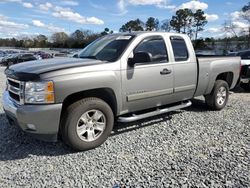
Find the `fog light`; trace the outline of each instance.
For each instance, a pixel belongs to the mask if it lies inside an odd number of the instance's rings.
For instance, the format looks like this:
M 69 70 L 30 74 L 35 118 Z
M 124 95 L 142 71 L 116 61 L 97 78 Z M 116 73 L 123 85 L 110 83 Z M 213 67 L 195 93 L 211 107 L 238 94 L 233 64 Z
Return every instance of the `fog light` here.
M 27 124 L 27 128 L 31 130 L 34 130 L 35 132 L 36 128 L 35 125 L 31 124 Z

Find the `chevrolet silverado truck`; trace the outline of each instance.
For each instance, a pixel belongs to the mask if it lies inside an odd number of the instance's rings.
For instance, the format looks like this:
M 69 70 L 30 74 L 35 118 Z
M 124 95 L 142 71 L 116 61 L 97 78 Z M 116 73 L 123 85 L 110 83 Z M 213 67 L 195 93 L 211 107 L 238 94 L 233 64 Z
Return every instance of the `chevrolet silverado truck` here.
M 65 58 L 41 60 L 14 65 L 6 69 L 7 86 L 3 96 L 3 107 L 10 124 L 17 124 L 24 131 L 33 135 L 37 138 L 49 141 L 56 141 L 59 135 L 65 143 L 77 150 L 86 150 L 94 148 L 104 143 L 112 131 L 115 121 L 126 123 L 184 108 L 191 105 L 190 99 L 199 96 L 205 96 L 206 103 L 212 110 L 220 110 L 224 108 L 228 100 L 230 89 L 234 88 L 239 77 L 240 67 L 240 57 L 232 57 L 197 58 L 194 51 L 191 41 L 187 35 L 161 32 L 133 32 L 127 33 L 107 35 L 98 39 L 90 44 L 79 53 L 78 58 Z

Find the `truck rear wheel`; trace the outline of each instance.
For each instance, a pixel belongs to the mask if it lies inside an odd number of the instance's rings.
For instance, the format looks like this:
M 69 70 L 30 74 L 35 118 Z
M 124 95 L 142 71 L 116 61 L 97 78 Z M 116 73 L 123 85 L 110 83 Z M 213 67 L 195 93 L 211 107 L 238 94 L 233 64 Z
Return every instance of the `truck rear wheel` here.
M 92 149 L 97 147 L 104 143 L 110 134 L 113 128 L 114 121 L 114 117 L 113 112 L 109 105 L 104 101 L 98 98 L 86 98 L 81 100 L 74 103 L 67 108 L 64 114 L 66 116 L 62 119 L 61 130 L 62 138 L 67 144 L 75 149 L 80 151 Z
M 228 83 L 223 80 L 216 80 L 214 87 L 211 93 L 210 94 L 205 96 L 206 103 L 211 109 L 216 110 L 220 110 L 224 108 L 227 103 L 229 96 L 229 88 Z

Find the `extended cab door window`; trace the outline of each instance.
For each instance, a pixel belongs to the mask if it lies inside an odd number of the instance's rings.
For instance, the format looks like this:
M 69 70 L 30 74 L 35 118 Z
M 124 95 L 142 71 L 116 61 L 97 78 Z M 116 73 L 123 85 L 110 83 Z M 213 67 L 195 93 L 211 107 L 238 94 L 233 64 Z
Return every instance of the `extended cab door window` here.
M 162 37 L 158 36 L 156 37 L 150 37 L 146 38 L 139 43 L 137 47 L 133 50 L 134 55 L 140 53 L 147 53 L 149 56 L 150 58 L 146 63 L 145 60 L 141 60 L 143 61 L 138 63 L 141 63 L 146 64 L 159 63 L 163 63 L 168 61 L 167 51 L 166 47 L 165 42 Z
M 170 38 L 171 44 L 173 49 L 174 57 L 176 62 L 185 61 L 187 61 L 189 57 L 188 51 L 185 41 L 182 37 L 177 36 L 173 36 L 171 37 Z

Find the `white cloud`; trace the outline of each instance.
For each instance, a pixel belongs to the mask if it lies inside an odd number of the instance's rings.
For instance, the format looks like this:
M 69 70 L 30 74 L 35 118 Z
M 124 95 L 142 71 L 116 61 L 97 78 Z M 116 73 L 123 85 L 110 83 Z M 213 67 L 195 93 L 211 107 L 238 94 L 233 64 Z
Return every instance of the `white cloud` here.
M 191 1 L 190 1 L 186 3 L 184 3 L 177 8 L 179 9 L 183 9 L 187 8 L 192 10 L 194 11 L 199 9 L 204 10 L 206 10 L 208 8 L 208 4 L 207 4 L 203 2 L 193 0 Z
M 167 0 L 118 0 L 117 5 L 119 12 L 120 13 L 114 15 L 123 15 L 127 13 L 128 12 L 127 7 L 130 6 L 155 6 L 159 8 L 170 9 L 174 9 L 177 7 L 174 5 L 169 5 L 167 4 Z
M 205 14 L 207 21 L 211 22 L 215 21 L 219 19 L 219 16 L 215 14 Z
M 77 6 L 80 4 L 76 1 L 72 0 L 63 0 L 61 3 L 61 4 L 71 6 Z
M 238 11 L 234 11 L 236 12 L 232 12 L 230 15 L 233 21 L 240 19 L 242 15 L 242 12 Z
M 17 29 L 15 30 L 27 29 L 29 26 L 26 24 L 16 23 L 8 20 L 8 18 L 4 16 L 0 15 L 0 27 L 7 29 L 5 30 L 10 29 L 15 29 L 13 30 Z
M 175 9 L 177 7 L 174 5 L 168 5 L 167 0 L 128 0 L 128 2 L 127 0 L 128 4 L 136 6 L 140 5 L 144 6 L 142 5 L 150 5 L 155 6 L 159 8 L 171 9 Z
M 71 21 L 82 24 L 91 24 L 100 25 L 104 24 L 104 21 L 95 17 L 85 17 L 76 12 L 73 11 L 69 8 L 65 8 L 57 6 L 54 9 L 55 12 L 52 13 L 53 16 L 58 18 L 61 19 Z
M 51 24 L 47 25 L 41 21 L 39 20 L 32 20 L 32 24 L 37 27 L 46 29 L 51 32 L 65 32 L 65 29 L 60 27 L 55 26 Z
M 9 19 L 5 16 L 0 14 L 0 21 L 6 20 Z
M 29 38 L 33 38 L 35 36 L 39 35 L 39 33 L 21 32 L 19 31 L 10 31 L 6 33 L 5 31 L 1 31 L 0 29 L 0 37 L 3 38 L 13 38 L 13 37 L 17 39 Z
M 127 13 L 128 12 L 126 8 L 125 1 L 123 0 L 119 0 L 117 5 L 120 12 L 120 15 L 123 15 Z
M 157 7 L 167 9 L 173 10 L 177 8 L 176 7 L 175 5 L 170 5 L 164 4 L 166 5 L 163 4 L 159 4 L 161 5 L 157 5 Z
M 32 20 L 33 25 L 39 27 L 45 27 L 45 24 L 43 23 L 39 20 Z
M 43 11 L 47 11 L 54 6 L 50 3 L 48 2 L 44 3 L 46 4 L 41 4 L 39 5 L 39 9 Z
M 66 32 L 64 28 L 59 27 L 52 25 L 48 25 L 47 28 L 50 32 Z
M 241 29 L 247 30 L 249 28 L 249 24 L 242 22 L 238 21 L 234 21 L 233 23 L 232 21 L 232 24 Z
M 21 0 L 0 0 L 0 3 L 18 3 L 22 5 L 23 7 L 28 8 L 33 8 L 34 7 L 33 4 L 32 4 L 28 2 L 24 2 Z
M 209 28 L 204 31 L 211 33 L 216 33 L 221 32 L 221 28 L 217 27 L 218 28 Z
M 33 5 L 32 4 L 27 2 L 24 2 L 22 3 L 23 7 L 28 8 L 33 8 Z
M 4 37 L 10 37 L 12 33 L 19 33 L 23 30 L 27 29 L 30 27 L 26 24 L 16 23 L 17 22 L 9 21 L 9 20 L 6 16 L 2 15 L 0 15 L 0 35 Z
M 1 0 L 0 3 L 4 3 L 7 2 L 5 3 L 12 2 L 19 2 L 20 4 L 21 0 Z
M 133 5 L 157 5 L 166 4 L 166 0 L 128 0 L 128 4 L 129 3 Z

